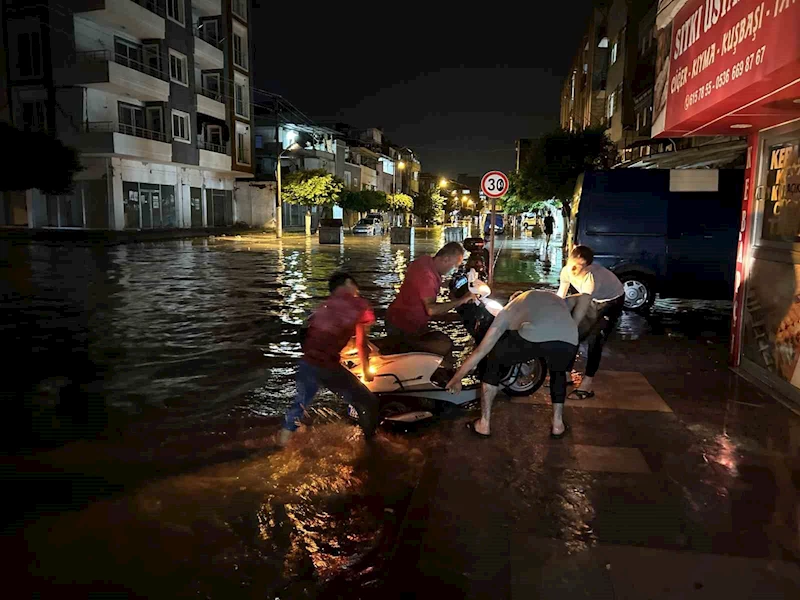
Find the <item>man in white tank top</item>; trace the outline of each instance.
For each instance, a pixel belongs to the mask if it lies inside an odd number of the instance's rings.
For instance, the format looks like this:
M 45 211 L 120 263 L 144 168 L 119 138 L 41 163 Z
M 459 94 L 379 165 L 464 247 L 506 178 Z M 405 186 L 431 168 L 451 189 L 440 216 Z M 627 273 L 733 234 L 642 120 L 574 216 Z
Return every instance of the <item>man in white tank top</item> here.
M 566 395 L 566 378 L 573 365 L 578 345 L 577 323 L 581 320 L 589 305 L 589 296 L 572 296 L 566 301 L 549 291 L 528 291 L 516 296 L 498 313 L 483 340 L 465 361 L 447 385 L 447 389 L 456 394 L 461 390 L 461 380 L 475 368 L 486 357 L 486 368 L 481 377 L 481 418 L 468 424 L 471 431 L 482 437 L 489 437 L 492 404 L 499 388 L 499 383 L 513 365 L 539 358 L 546 360 L 550 374 L 550 390 L 553 413 L 551 437 L 561 439 L 569 428 L 563 421 L 563 408 Z

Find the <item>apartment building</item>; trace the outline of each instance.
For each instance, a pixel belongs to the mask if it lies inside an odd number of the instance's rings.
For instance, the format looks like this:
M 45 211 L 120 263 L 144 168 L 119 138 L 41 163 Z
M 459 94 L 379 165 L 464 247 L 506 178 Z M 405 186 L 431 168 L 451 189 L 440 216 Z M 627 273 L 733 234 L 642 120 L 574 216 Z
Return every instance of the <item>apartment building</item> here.
M 5 0 L 4 10 L 11 120 L 20 128 L 48 130 L 79 151 L 84 170 L 78 174 L 73 194 L 54 197 L 28 190 L 27 219 L 29 227 L 95 228 L 116 230 L 201 227 L 231 225 L 238 219 L 233 194 L 235 179 L 253 175 L 252 97 L 251 82 L 252 58 L 248 0 L 46 0 L 35 3 Z

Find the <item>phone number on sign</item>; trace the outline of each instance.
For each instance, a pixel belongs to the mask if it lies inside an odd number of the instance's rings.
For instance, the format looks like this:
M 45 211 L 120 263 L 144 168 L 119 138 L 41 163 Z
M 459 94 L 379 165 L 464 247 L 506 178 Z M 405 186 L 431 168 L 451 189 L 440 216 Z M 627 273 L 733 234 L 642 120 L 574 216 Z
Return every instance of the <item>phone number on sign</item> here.
M 761 48 L 740 61 L 736 64 L 717 75 L 714 81 L 710 81 L 691 92 L 686 95 L 684 102 L 684 108 L 687 109 L 695 104 L 699 101 L 711 95 L 712 91 L 721 89 L 728 83 L 737 79 L 757 66 L 763 64 L 766 46 L 762 46 Z

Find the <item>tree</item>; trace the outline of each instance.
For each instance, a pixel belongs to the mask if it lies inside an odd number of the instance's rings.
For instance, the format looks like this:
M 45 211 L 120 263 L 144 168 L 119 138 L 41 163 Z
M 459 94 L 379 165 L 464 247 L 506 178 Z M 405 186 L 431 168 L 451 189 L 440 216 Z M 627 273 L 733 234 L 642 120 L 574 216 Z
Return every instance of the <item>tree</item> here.
M 561 200 L 566 232 L 572 196 L 579 176 L 586 171 L 609 168 L 613 165 L 614 151 L 613 144 L 606 135 L 602 126 L 575 131 L 558 129 L 541 137 L 534 142 L 529 158 L 525 164 L 521 166 L 518 176 L 514 178 L 513 194 L 519 197 L 518 202 L 523 205 L 554 200 Z
M 11 150 L 4 161 L 4 168 L 0 183 L 0 191 L 18 191 L 36 188 L 46 194 L 55 195 L 66 194 L 72 192 L 74 176 L 83 169 L 76 151 L 48 133 L 42 132 L 25 132 L 5 123 L 0 123 L 0 137 Z
M 346 191 L 341 194 L 337 204 L 344 209 L 359 213 L 382 210 L 386 206 L 387 202 L 386 194 L 382 191 L 368 190 L 363 190 L 359 191 Z
M 285 202 L 301 205 L 309 207 L 313 205 L 328 208 L 339 200 L 339 195 L 344 186 L 343 182 L 323 169 L 296 171 L 285 177 L 281 192 Z
M 413 214 L 417 216 L 422 222 L 429 222 L 441 218 L 445 204 L 446 198 L 437 188 L 432 191 L 420 193 L 414 200 L 414 205 Z
M 387 207 L 394 212 L 407 212 L 412 210 L 414 206 L 413 199 L 408 195 L 401 193 L 391 194 L 387 196 Z

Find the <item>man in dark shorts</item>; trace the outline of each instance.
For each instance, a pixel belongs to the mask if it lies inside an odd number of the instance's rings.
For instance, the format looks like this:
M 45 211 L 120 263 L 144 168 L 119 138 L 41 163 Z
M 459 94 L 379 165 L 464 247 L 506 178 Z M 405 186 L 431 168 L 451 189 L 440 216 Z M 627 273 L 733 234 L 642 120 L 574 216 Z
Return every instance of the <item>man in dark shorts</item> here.
M 549 245 L 551 237 L 554 231 L 555 220 L 551 213 L 548 212 L 543 221 L 544 228 L 544 232 L 546 237 L 546 244 Z
M 279 439 L 280 445 L 285 445 L 298 427 L 298 422 L 312 402 L 321 384 L 355 407 L 359 415 L 359 422 L 366 436 L 371 437 L 377 426 L 378 400 L 358 378 L 341 364 L 340 353 L 355 335 L 363 372 L 362 376 L 367 381 L 373 380 L 369 368 L 368 328 L 375 318 L 368 302 L 359 296 L 358 285 L 348 273 L 336 272 L 329 279 L 330 296 L 310 317 L 308 330 L 302 344 L 304 355 L 298 366 L 296 376 L 296 394 L 292 405 L 285 416 Z
M 436 302 L 442 283 L 442 277 L 451 272 L 462 263 L 465 251 L 459 242 L 450 242 L 440 249 L 435 256 L 423 256 L 410 263 L 403 282 L 397 296 L 388 308 L 386 316 L 387 338 L 381 345 L 384 352 L 428 352 L 447 357 L 452 350 L 452 342 L 446 334 L 428 329 L 430 318 L 444 314 L 457 307 L 474 299 L 474 295 L 468 294 L 458 300 L 446 302 Z
M 558 440 L 566 434 L 568 427 L 563 420 L 563 408 L 566 397 L 567 375 L 574 363 L 578 347 L 578 335 L 577 324 L 583 317 L 588 306 L 588 297 L 574 296 L 567 301 L 550 292 L 544 291 L 528 291 L 518 295 L 499 312 L 481 343 L 468 357 L 447 385 L 447 389 L 456 394 L 461 390 L 461 380 L 473 370 L 486 356 L 486 361 L 481 378 L 481 418 L 467 425 L 478 436 L 489 437 L 492 404 L 499 388 L 499 383 L 513 365 L 537 358 L 545 358 L 550 374 L 550 392 L 553 409 L 551 437 Z

